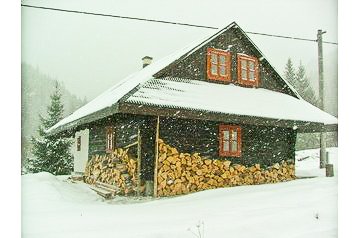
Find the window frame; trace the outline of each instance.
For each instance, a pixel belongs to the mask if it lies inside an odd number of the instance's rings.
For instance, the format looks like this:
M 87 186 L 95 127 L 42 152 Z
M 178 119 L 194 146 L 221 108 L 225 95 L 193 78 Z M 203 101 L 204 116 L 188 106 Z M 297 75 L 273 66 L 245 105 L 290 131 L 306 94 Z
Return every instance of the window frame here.
M 112 152 L 114 151 L 115 143 L 115 127 L 111 126 L 107 126 L 109 127 L 106 127 L 106 151 L 107 153 Z
M 250 56 L 238 53 L 237 56 L 237 75 L 238 83 L 242 85 L 257 87 L 259 86 L 260 79 L 259 74 L 259 63 L 257 58 L 253 56 Z M 241 60 L 246 60 L 246 80 L 244 80 L 241 74 L 242 70 Z M 249 72 L 251 71 L 249 66 L 249 62 L 253 62 L 254 64 L 254 71 L 253 69 L 254 74 L 254 78 L 255 80 L 253 81 L 249 79 Z
M 224 157 L 241 157 L 242 151 L 242 147 L 241 128 L 240 126 L 232 125 L 219 125 L 219 156 Z M 229 131 L 229 151 L 224 151 L 223 146 L 224 148 L 224 131 Z M 231 151 L 232 149 L 232 141 L 234 141 L 232 137 L 233 133 L 233 131 L 236 131 L 237 133 L 237 151 Z
M 210 80 L 220 81 L 227 82 L 231 82 L 231 52 L 213 48 L 208 48 L 207 51 L 207 78 Z M 213 74 L 212 75 L 211 68 L 212 63 L 211 60 L 211 55 L 216 53 L 217 57 L 217 64 L 216 62 L 217 68 L 217 75 Z M 220 60 L 220 56 L 224 56 L 226 60 L 226 61 L 224 65 L 227 73 L 226 75 L 221 75 L 220 72 L 220 65 L 221 67 Z
M 77 147 L 76 145 L 77 148 L 77 151 L 81 151 L 81 136 L 78 136 L 76 140 L 77 140 L 76 143 Z

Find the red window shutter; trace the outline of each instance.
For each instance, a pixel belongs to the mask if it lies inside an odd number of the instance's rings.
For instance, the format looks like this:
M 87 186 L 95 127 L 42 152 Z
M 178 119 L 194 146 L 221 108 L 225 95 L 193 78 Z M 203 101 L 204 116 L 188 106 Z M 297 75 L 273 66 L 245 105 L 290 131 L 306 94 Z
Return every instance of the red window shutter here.
M 112 152 L 114 149 L 115 142 L 114 139 L 115 138 L 114 127 L 110 126 L 111 127 L 106 127 L 106 152 Z
M 241 134 L 241 127 L 236 127 L 237 133 L 237 140 L 238 148 L 236 156 L 237 154 L 237 156 L 241 156 L 242 146 L 242 142 L 241 137 L 242 139 Z
M 231 56 L 230 52 L 216 49 L 212 48 L 208 48 L 207 51 L 207 78 L 211 80 L 223 81 L 230 82 L 231 80 Z M 216 68 L 216 74 L 211 73 L 214 65 Z M 221 56 L 225 58 L 225 62 L 223 65 L 220 59 L 221 59 Z M 216 62 L 212 62 L 212 56 L 215 55 L 216 57 Z M 225 68 L 225 74 L 221 74 L 221 68 L 222 66 L 224 70 Z
M 220 125 L 219 128 L 219 156 L 228 157 L 240 157 L 241 155 L 242 140 L 241 139 L 241 129 L 239 126 L 225 125 Z M 224 135 L 228 135 L 228 137 L 226 136 Z M 224 146 L 228 144 L 228 146 Z
M 238 83 L 242 85 L 258 87 L 260 82 L 259 75 L 259 64 L 257 58 L 250 56 L 239 54 L 237 56 L 238 67 L 237 70 L 238 79 Z M 250 71 L 250 62 L 254 62 L 254 81 L 250 80 L 250 75 L 249 77 Z M 243 75 L 242 72 L 244 69 L 247 75 Z M 242 65 L 242 60 L 246 64 L 246 68 L 245 65 Z

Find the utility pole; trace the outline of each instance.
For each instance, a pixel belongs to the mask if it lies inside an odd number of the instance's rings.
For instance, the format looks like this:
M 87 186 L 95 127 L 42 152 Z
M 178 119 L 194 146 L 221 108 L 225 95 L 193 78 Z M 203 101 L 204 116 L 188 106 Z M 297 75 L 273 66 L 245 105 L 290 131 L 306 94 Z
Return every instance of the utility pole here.
M 327 32 L 326 31 L 318 30 L 317 34 L 318 52 L 318 60 L 319 80 L 319 91 L 320 107 L 323 112 L 325 108 L 324 101 L 324 84 L 323 63 L 323 58 L 322 39 L 322 35 Z M 326 133 L 322 131 L 320 134 L 320 168 L 325 168 L 326 164 Z

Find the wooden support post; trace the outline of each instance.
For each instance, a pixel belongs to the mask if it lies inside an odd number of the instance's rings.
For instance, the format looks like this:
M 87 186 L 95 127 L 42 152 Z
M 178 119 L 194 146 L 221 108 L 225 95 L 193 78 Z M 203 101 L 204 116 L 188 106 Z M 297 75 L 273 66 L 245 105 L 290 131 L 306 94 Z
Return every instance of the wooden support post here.
M 159 121 L 160 119 L 158 115 L 157 119 L 156 130 L 155 147 L 155 158 L 154 175 L 154 197 L 157 197 L 158 177 L 157 179 L 158 173 L 158 165 L 159 147 Z
M 141 138 L 140 129 L 138 129 L 138 133 L 137 138 L 138 138 L 137 151 L 137 177 L 137 196 L 140 196 L 141 194 Z
M 325 132 L 321 132 L 320 135 L 320 168 L 325 168 L 326 162 L 326 136 Z

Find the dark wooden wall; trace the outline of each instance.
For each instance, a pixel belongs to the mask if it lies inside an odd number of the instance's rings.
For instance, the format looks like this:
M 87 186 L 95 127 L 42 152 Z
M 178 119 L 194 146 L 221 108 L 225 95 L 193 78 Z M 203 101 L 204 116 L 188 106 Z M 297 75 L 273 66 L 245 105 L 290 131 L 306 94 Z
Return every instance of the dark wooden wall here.
M 198 152 L 203 156 L 213 159 L 226 159 L 238 164 L 251 165 L 258 163 L 264 167 L 283 160 L 294 160 L 296 133 L 293 129 L 287 128 L 259 126 L 249 125 L 245 124 L 241 125 L 242 141 L 242 152 L 241 157 L 219 157 L 219 143 L 218 130 L 220 122 L 207 121 L 183 119 L 175 119 L 167 117 L 160 119 L 160 137 L 166 143 L 177 148 L 181 152 L 186 152 L 191 153 Z M 153 180 L 154 172 L 156 117 L 147 116 L 127 115 L 117 114 L 112 117 L 99 121 L 95 124 L 91 125 L 89 136 L 89 159 L 93 155 L 106 153 L 106 132 L 105 127 L 110 125 L 115 126 L 115 141 L 116 149 L 137 141 L 138 128 L 140 129 L 142 142 L 141 152 L 142 162 L 141 178 L 144 180 Z M 137 156 L 137 147 L 135 146 L 129 151 L 133 156 Z
M 154 172 L 154 160 L 155 152 L 154 154 L 155 142 L 155 117 L 120 114 L 116 114 L 111 117 L 101 120 L 89 126 L 89 159 L 94 155 L 101 155 L 106 154 L 106 126 L 115 126 L 115 148 L 122 148 L 127 145 L 134 143 L 138 140 L 138 129 L 140 129 L 142 145 L 141 151 L 142 165 L 141 178 L 145 180 L 153 180 Z M 128 152 L 135 157 L 137 157 L 137 146 L 132 146 Z
M 155 152 L 156 124 L 156 117 L 148 117 L 144 122 L 141 127 L 141 135 L 142 145 L 141 147 L 142 151 L 141 155 L 142 159 L 141 174 L 141 179 L 144 180 L 149 180 L 154 181 L 154 177 L 155 157 Z
M 190 153 L 199 152 L 203 156 L 207 156 L 213 159 L 226 159 L 236 163 L 247 165 L 251 165 L 258 163 L 265 167 L 284 160 L 294 160 L 296 133 L 294 130 L 287 128 L 281 128 L 247 125 L 241 125 L 242 139 L 242 153 L 241 157 L 219 157 L 219 141 L 218 132 L 219 122 L 193 120 L 162 118 L 160 122 L 160 137 L 168 144 L 177 148 L 181 152 L 186 152 Z
M 222 83 L 217 81 L 213 82 L 207 78 L 207 66 L 206 62 L 207 48 L 213 48 L 225 50 L 229 50 L 231 53 L 231 79 L 232 83 L 237 83 L 237 53 L 241 53 L 257 57 L 258 58 L 260 57 L 259 53 L 243 35 L 235 28 L 231 28 L 198 49 L 198 50 L 186 57 L 183 57 L 177 61 L 176 61 L 156 74 L 155 77 L 175 77 L 199 80 L 207 80 L 215 83 Z M 282 81 L 280 77 L 268 63 L 265 58 L 263 61 L 259 62 L 260 72 L 260 80 L 259 87 L 288 94 L 292 96 L 295 96 L 286 84 Z
M 124 115 L 117 114 L 113 116 L 99 121 L 94 124 L 90 124 L 89 139 L 89 159 L 93 155 L 97 154 L 101 155 L 106 153 L 106 126 L 114 126 L 115 130 L 115 148 L 121 148 L 134 142 L 138 140 L 137 139 L 138 129 L 142 121 L 135 117 L 131 117 Z M 134 155 L 136 154 L 136 150 L 130 150 Z

